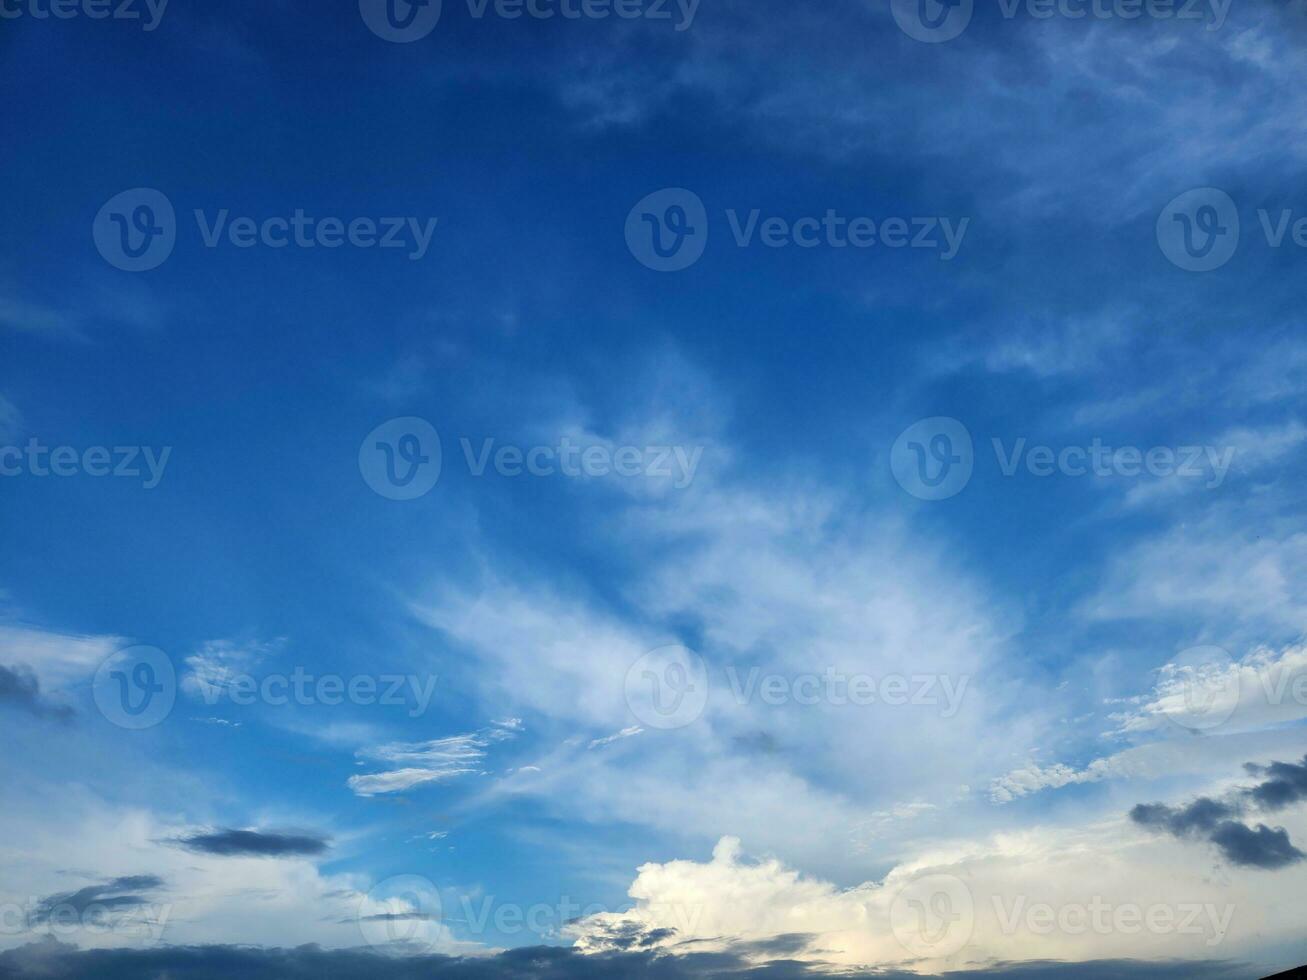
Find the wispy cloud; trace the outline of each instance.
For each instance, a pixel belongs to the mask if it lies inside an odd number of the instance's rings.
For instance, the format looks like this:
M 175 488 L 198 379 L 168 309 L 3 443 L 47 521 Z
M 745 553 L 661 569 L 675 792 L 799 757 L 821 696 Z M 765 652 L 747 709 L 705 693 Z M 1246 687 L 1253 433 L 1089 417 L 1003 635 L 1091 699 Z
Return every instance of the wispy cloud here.
M 352 776 L 346 783 L 358 796 L 371 796 L 399 792 L 427 783 L 444 781 L 479 772 L 490 745 L 515 737 L 522 727 L 519 719 L 509 719 L 495 722 L 479 731 L 422 742 L 393 742 L 358 750 L 357 754 L 360 759 L 393 764 L 398 767 L 379 772 Z

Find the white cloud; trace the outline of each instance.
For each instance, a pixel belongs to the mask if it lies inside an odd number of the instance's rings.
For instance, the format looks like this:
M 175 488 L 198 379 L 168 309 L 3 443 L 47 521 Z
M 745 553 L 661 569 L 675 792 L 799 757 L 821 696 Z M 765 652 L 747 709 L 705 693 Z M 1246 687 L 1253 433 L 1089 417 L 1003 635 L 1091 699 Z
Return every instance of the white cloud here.
M 588 748 L 593 749 L 602 747 L 624 739 L 636 736 L 643 733 L 644 729 L 639 726 L 629 726 L 614 734 L 590 741 Z
M 1082 603 L 1082 611 L 1091 619 L 1106 620 L 1138 618 L 1186 617 L 1204 627 L 1229 633 L 1240 630 L 1236 637 L 1258 634 L 1274 637 L 1299 630 L 1307 617 L 1307 534 L 1300 530 L 1296 518 L 1274 514 L 1278 499 L 1258 498 L 1239 504 L 1215 503 L 1202 516 L 1176 525 L 1115 552 L 1104 573 L 1099 591 Z
M 993 781 L 990 788 L 990 798 L 996 803 L 1005 803 L 1044 789 L 1057 788 L 1073 784 L 1098 781 L 1108 776 L 1105 760 L 1097 760 L 1086 769 L 1078 770 L 1063 764 L 1041 767 L 1034 763 L 1012 771 Z
M 883 879 L 845 888 L 803 875 L 775 859 L 745 860 L 738 839 L 721 839 L 707 864 L 681 860 L 642 866 L 628 893 L 636 904 L 630 911 L 589 916 L 571 928 L 579 948 L 589 952 L 610 948 L 610 938 L 638 932 L 669 953 L 733 949 L 762 961 L 776 954 L 757 952 L 759 943 L 803 934 L 809 938 L 802 948 L 784 956 L 838 968 L 891 966 L 925 973 L 1035 959 L 1080 961 L 1121 957 L 1207 960 L 1256 954 L 1269 942 L 1296 937 L 1307 906 L 1307 868 L 1302 865 L 1273 876 L 1251 870 L 1223 868 L 1217 876 L 1181 842 L 1149 836 L 1117 820 L 1073 829 L 1039 828 L 942 845 L 896 866 Z M 932 915 L 931 902 L 914 910 L 905 899 L 929 897 L 911 889 L 945 880 L 951 885 L 943 955 L 926 953 L 913 943 L 914 914 Z M 1302 833 L 1307 820 L 1301 812 L 1293 816 L 1293 832 Z M 1196 911 L 1188 929 L 1178 928 L 1193 907 Z
M 1110 717 L 1115 729 L 1105 734 L 1119 745 L 1121 739 L 1145 742 L 1095 760 L 1080 768 L 1061 763 L 1043 765 L 1032 761 L 991 781 L 989 798 L 1000 804 L 1046 790 L 1110 779 L 1157 779 L 1165 776 L 1229 771 L 1248 758 L 1297 755 L 1296 730 L 1283 727 L 1307 718 L 1307 646 L 1300 644 L 1275 650 L 1264 647 L 1253 649 L 1243 659 L 1216 660 L 1211 671 L 1197 676 L 1183 658 L 1163 665 L 1151 692 L 1119 701 L 1120 709 Z
M 180 687 L 187 694 L 200 698 L 211 704 L 228 692 L 238 676 L 247 674 L 263 660 L 277 651 L 284 641 L 278 640 L 266 643 L 228 640 L 216 640 L 205 643 L 199 651 L 185 658 L 185 671 L 180 679 Z
M 348 785 L 358 796 L 370 796 L 403 791 L 425 783 L 447 780 L 478 772 L 491 744 L 514 737 L 523 727 L 517 718 L 494 723 L 482 731 L 415 743 L 389 743 L 362 749 L 357 753 L 360 758 L 399 765 L 399 768 L 376 773 L 356 775 L 349 778 Z
M 975 803 L 956 791 L 1036 740 L 1050 707 L 1025 693 L 1024 667 L 1006 646 L 1017 614 L 980 587 L 947 549 L 916 534 L 891 510 L 868 512 L 864 500 L 847 498 L 808 476 L 777 475 L 766 483 L 714 463 L 682 493 L 614 496 L 615 514 L 599 529 L 614 548 L 642 557 L 618 600 L 586 592 L 547 572 L 509 575 L 489 562 L 479 583 L 439 584 L 410 607 L 419 619 L 443 633 L 450 648 L 470 663 L 486 709 L 528 714 L 535 729 L 553 736 L 556 747 L 534 760 L 541 772 L 520 771 L 486 789 L 470 806 L 488 805 L 507 794 L 528 793 L 572 819 L 624 822 L 702 840 L 738 833 L 809 867 L 836 870 L 854 841 L 865 836 L 868 816 L 910 798 L 943 809 Z M 683 730 L 652 732 L 626 701 L 627 674 L 645 652 L 681 639 L 673 624 L 693 623 L 709 671 L 708 700 L 702 715 Z M 961 695 L 954 714 L 932 705 L 766 704 L 755 694 L 742 697 L 731 682 L 756 670 L 783 678 L 836 675 L 925 677 L 938 694 L 945 682 Z M 702 439 L 721 447 L 726 441 L 702 420 L 728 417 L 705 392 L 682 386 L 675 393 L 703 410 L 689 429 L 654 399 L 647 410 L 661 441 L 676 444 Z M 620 752 L 586 752 L 636 728 L 647 729 L 639 738 L 625 738 Z M 890 838 L 914 832 L 910 820 L 887 822 Z M 658 369 L 655 376 L 684 379 L 686 373 Z
M 313 942 L 330 948 L 362 946 L 370 937 L 359 920 L 381 901 L 368 895 L 375 882 L 357 874 L 326 874 L 309 858 L 220 857 L 178 848 L 168 844 L 195 826 L 180 816 L 113 802 L 76 785 L 32 788 L 6 805 L 4 860 L 6 872 L 0 886 L 0 905 L 25 908 L 41 897 L 65 892 L 116 877 L 153 875 L 163 880 L 159 888 L 140 891 L 148 903 L 136 925 L 110 930 L 77 927 L 56 932 L 56 938 L 84 947 L 234 943 L 286 947 Z M 15 946 L 41 938 L 45 927 L 13 933 L 11 914 L 0 934 L 0 946 Z M 423 934 L 435 949 L 458 950 L 446 927 L 437 923 Z
M 79 317 L 37 304 L 20 300 L 10 295 L 0 295 L 0 326 L 18 331 L 57 336 L 76 337 L 80 335 Z
M 90 679 L 102 661 L 129 643 L 121 637 L 73 634 L 15 625 L 0 625 L 0 664 L 23 664 L 32 668 L 45 689 L 65 688 Z
M 1170 663 L 1161 670 L 1155 690 L 1117 715 L 1117 735 L 1160 731 L 1174 734 L 1193 727 L 1196 719 L 1207 731 L 1226 732 L 1256 730 L 1307 718 L 1307 646 L 1299 644 L 1276 650 L 1265 647 L 1254 649 L 1241 659 L 1219 660 L 1209 674 L 1197 679 L 1186 663 L 1178 670 Z M 1207 693 L 1210 697 L 1209 718 L 1195 717 L 1194 699 Z M 1200 683 L 1202 690 L 1193 690 Z

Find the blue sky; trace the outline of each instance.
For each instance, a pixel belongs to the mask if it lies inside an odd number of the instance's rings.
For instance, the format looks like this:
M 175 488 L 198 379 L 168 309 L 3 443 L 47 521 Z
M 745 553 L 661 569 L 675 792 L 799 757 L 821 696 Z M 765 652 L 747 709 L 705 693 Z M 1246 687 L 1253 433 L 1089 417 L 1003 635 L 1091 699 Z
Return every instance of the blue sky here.
M 515 947 L 559 946 L 561 977 L 631 952 L 665 968 L 1000 970 L 1000 964 L 1118 960 L 1250 976 L 1303 961 L 1307 649 L 1304 645 L 1302 270 L 1307 264 L 1300 3 L 1192 4 L 1182 15 L 1018 3 L 627 4 L 640 17 L 542 17 L 445 0 L 428 34 L 386 40 L 383 4 L 171 3 L 47 17 L 45 0 L 6 0 L 0 42 L 8 200 L 0 235 L 0 726 L 6 740 L 1 889 L 0 957 L 50 956 L 49 936 L 83 950 L 301 946 L 498 964 Z M 1066 927 L 1093 902 L 1197 917 L 1198 930 Z M 1048 931 L 1026 915 L 1035 904 L 1072 916 Z M 57 930 L 38 911 L 63 904 L 74 920 Z

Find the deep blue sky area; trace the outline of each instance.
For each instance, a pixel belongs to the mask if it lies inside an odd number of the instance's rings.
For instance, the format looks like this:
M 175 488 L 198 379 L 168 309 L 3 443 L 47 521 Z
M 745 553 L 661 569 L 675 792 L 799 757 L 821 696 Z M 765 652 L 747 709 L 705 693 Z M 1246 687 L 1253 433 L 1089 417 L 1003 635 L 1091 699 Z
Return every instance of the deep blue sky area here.
M 194 975 L 246 970 L 541 976 L 815 975 L 854 969 L 968 975 L 1100 967 L 1099 975 L 1248 977 L 1307 958 L 1301 895 L 1307 895 L 1307 673 L 1303 286 L 1307 252 L 1302 0 L 838 0 L 832 3 L 618 0 L 629 20 L 571 0 L 165 3 L 63 0 L 0 0 L 0 169 L 0 671 L 0 975 Z

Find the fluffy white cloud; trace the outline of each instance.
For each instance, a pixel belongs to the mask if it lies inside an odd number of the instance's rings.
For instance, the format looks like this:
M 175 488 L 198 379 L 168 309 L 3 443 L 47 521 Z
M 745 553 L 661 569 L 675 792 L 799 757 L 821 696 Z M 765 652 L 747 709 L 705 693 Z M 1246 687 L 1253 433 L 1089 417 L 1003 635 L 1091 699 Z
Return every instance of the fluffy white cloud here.
M 706 864 L 683 860 L 642 866 L 628 893 L 636 903 L 630 911 L 585 917 L 570 930 L 579 948 L 591 952 L 612 948 L 613 940 L 638 934 L 671 953 L 727 948 L 763 960 L 775 955 L 775 942 L 785 942 L 785 956 L 836 967 L 877 966 L 932 972 L 1032 959 L 1084 960 L 1126 957 L 1206 960 L 1238 956 L 1295 935 L 1307 905 L 1307 868 L 1299 867 L 1269 878 L 1260 872 L 1225 868 L 1216 875 L 1181 842 L 1142 834 L 1118 820 L 1071 830 L 1038 828 L 938 847 L 894 868 L 882 879 L 847 888 L 806 877 L 776 859 L 745 860 L 739 840 L 723 838 Z M 1292 824 L 1299 833 L 1307 824 L 1307 815 L 1296 813 Z

